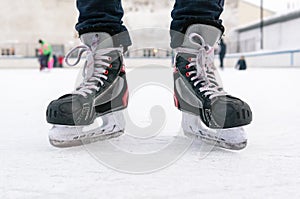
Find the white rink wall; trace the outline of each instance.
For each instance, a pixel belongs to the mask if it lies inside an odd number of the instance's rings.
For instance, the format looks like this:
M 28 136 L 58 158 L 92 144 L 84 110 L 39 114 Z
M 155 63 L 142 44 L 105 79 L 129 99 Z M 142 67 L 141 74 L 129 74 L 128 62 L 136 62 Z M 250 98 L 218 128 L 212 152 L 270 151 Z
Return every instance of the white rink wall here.
M 0 68 L 4 69 L 17 68 L 21 68 L 19 69 L 26 68 L 39 68 L 39 65 L 38 58 L 31 58 L 13 57 L 0 57 Z
M 289 67 L 295 67 L 300 68 L 300 52 L 295 52 L 292 56 L 289 52 L 282 54 L 278 54 L 273 52 L 267 52 L 267 55 L 261 55 L 261 53 L 227 54 L 225 60 L 225 67 L 230 67 L 230 68 L 235 66 L 240 56 L 244 54 L 247 64 L 248 68 L 255 68 L 259 67 L 263 68 L 284 67 L 282 68 Z M 39 63 L 37 58 L 7 57 L 6 58 L 0 57 L 0 69 L 19 68 L 23 69 L 30 68 L 39 68 Z M 152 64 L 163 66 L 168 62 L 171 67 L 171 58 L 150 58 L 151 61 L 149 63 L 149 58 L 125 58 L 125 61 L 127 68 L 149 65 L 154 65 Z M 219 67 L 219 59 L 217 55 L 215 58 L 215 65 Z M 81 67 L 84 62 L 84 58 L 82 58 L 81 63 L 77 64 Z M 71 63 L 76 62 L 74 58 Z M 66 67 L 66 64 L 63 65 Z
M 230 67 L 231 67 L 235 66 L 240 56 L 245 56 L 245 59 L 248 67 L 252 68 L 255 67 L 271 67 L 269 68 L 276 67 L 300 67 L 300 50 L 296 50 L 298 51 L 290 51 L 282 52 L 284 51 L 276 52 L 260 52 L 250 53 L 230 54 L 226 55 L 225 62 L 225 66 Z M 219 60 L 216 60 L 216 65 L 219 65 Z

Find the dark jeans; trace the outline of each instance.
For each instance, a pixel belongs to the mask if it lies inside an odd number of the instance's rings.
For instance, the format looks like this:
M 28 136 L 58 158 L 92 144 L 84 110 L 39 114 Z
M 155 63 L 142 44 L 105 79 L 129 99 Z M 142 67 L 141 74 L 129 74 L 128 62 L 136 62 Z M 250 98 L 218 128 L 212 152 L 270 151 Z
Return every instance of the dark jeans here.
M 50 55 L 41 55 L 40 58 L 40 70 L 45 69 L 43 68 L 48 68 L 48 64 L 49 58 Z
M 80 35 L 85 33 L 98 31 L 110 33 L 112 35 L 118 34 L 119 36 L 115 38 L 114 45 L 130 46 L 131 42 L 129 35 L 126 28 L 123 24 L 122 19 L 124 12 L 122 7 L 121 0 L 77 0 L 77 7 L 80 13 L 76 29 Z M 223 10 L 224 0 L 176 0 L 172 14 L 171 13 L 173 20 L 171 24 L 171 46 L 174 47 L 181 45 L 180 37 L 175 32 L 180 32 L 184 34 L 189 25 L 197 23 L 212 25 L 223 31 L 222 21 L 219 18 Z
M 224 61 L 225 55 L 223 54 L 219 54 L 220 64 L 220 68 L 222 68 L 223 70 L 224 66 Z

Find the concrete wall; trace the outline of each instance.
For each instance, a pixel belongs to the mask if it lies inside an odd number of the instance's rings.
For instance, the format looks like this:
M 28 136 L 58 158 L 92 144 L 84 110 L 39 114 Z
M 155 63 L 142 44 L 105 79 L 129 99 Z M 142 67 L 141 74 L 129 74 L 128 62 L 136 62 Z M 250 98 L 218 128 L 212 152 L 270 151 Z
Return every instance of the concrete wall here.
M 300 29 L 298 28 L 300 23 L 300 18 L 288 21 L 274 24 L 270 25 L 264 27 L 264 50 L 274 50 L 295 49 L 300 49 Z M 239 32 L 240 48 L 240 52 L 244 52 L 255 51 L 260 50 L 260 31 L 259 27 L 254 29 L 248 30 L 244 32 Z M 245 44 L 245 41 L 252 41 L 252 43 Z M 255 46 L 253 50 L 249 45 Z
M 16 54 L 22 55 L 26 54 L 33 55 L 35 54 L 35 47 L 38 47 L 37 42 L 39 38 L 42 38 L 53 44 L 60 44 L 65 45 L 66 49 L 73 45 L 76 40 L 74 26 L 76 22 L 77 14 L 75 7 L 75 0 L 18 0 L 14 1 L 8 0 L 0 0 L 1 8 L 0 16 L 1 20 L 1 29 L 0 48 L 15 48 Z
M 241 0 L 240 2 L 239 0 L 238 13 L 238 18 L 239 24 L 237 25 L 244 25 L 250 22 L 259 21 L 260 19 L 260 7 L 258 7 L 258 6 Z M 263 11 L 264 17 L 268 17 L 274 15 L 275 13 L 269 10 L 265 9 L 264 8 L 264 13 Z
M 238 27 L 247 24 L 259 21 L 260 19 L 260 7 L 256 5 L 246 2 L 242 0 L 233 0 L 229 1 L 226 1 L 225 8 L 223 13 L 221 17 L 223 19 L 223 23 L 225 27 L 225 35 L 224 39 L 227 44 L 227 52 L 230 53 L 236 53 L 238 50 L 238 36 L 236 32 L 234 30 Z M 269 10 L 264 9 L 264 16 L 266 17 L 274 15 L 275 13 Z
M 0 0 L 1 12 L 0 11 L 1 25 L 0 49 L 14 49 L 16 55 L 35 56 L 35 49 L 39 47 L 37 41 L 40 37 L 52 44 L 64 46 L 65 52 L 80 42 L 74 27 L 77 21 L 78 13 L 75 4 L 76 0 L 18 0 L 14 1 L 8 0 Z M 122 0 L 125 13 L 123 20 L 130 30 L 152 27 L 163 29 L 167 32 L 171 21 L 170 13 L 174 4 L 174 0 Z M 259 8 L 254 6 L 247 7 L 243 1 L 239 0 L 226 1 L 225 10 L 222 16 L 226 29 L 226 33 L 225 41 L 235 42 L 237 36 L 230 30 L 242 23 L 249 20 L 253 20 L 253 12 L 259 11 Z M 169 48 L 169 36 L 165 43 L 165 49 Z M 236 50 L 236 45 L 228 45 L 228 49 Z
M 266 27 L 265 30 L 264 45 L 266 49 L 292 49 L 296 48 L 300 49 L 300 31 L 299 26 L 300 22 L 300 18 L 282 23 L 271 25 Z

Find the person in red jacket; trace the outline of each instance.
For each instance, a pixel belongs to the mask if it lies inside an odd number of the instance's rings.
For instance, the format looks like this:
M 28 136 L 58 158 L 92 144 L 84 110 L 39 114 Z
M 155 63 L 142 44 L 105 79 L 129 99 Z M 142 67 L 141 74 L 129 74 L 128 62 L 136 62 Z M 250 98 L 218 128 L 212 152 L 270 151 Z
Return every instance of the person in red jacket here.
M 58 61 L 58 65 L 59 63 L 58 67 L 63 68 L 63 66 L 64 56 L 60 55 L 59 54 Z

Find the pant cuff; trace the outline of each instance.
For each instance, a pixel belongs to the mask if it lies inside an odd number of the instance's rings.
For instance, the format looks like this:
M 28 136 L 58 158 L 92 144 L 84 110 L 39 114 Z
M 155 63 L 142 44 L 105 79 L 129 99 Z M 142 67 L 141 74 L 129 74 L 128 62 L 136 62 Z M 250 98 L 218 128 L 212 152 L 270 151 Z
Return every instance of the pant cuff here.
M 126 51 L 128 47 L 132 45 L 131 39 L 129 34 L 126 28 L 124 26 L 121 30 L 117 31 L 107 27 L 90 27 L 88 28 L 79 29 L 78 32 L 80 37 L 83 34 L 94 32 L 105 32 L 109 34 L 112 36 L 113 42 L 115 47 L 120 47 L 120 46 L 124 47 L 125 51 Z

